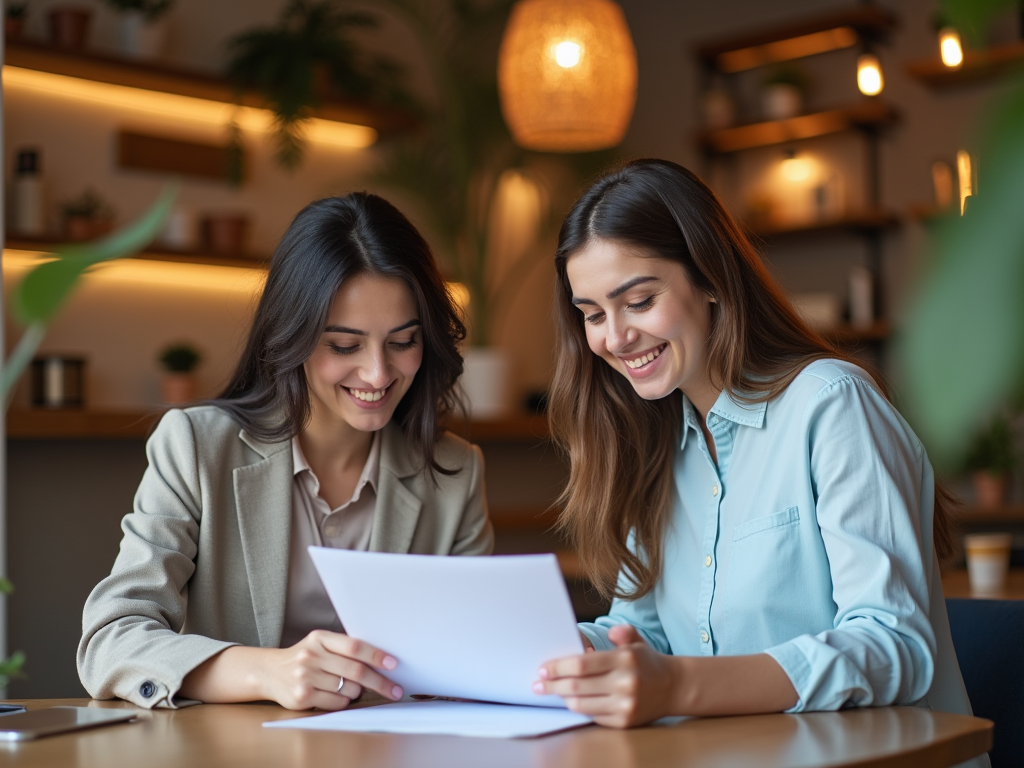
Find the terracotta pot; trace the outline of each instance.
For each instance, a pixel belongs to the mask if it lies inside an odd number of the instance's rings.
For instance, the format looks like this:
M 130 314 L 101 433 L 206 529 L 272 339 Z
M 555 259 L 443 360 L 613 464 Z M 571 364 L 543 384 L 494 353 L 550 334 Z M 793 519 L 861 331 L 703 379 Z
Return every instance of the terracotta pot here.
M 80 50 L 85 48 L 88 40 L 91 23 L 92 11 L 88 7 L 74 6 L 64 6 L 51 9 L 48 15 L 50 40 L 51 44 L 64 48 Z
M 249 225 L 249 217 L 243 214 L 212 214 L 204 217 L 201 226 L 204 249 L 215 254 L 234 256 L 244 255 Z
M 64 222 L 64 238 L 73 242 L 89 241 L 109 233 L 113 227 L 112 220 L 105 218 L 98 218 L 87 216 L 66 216 Z
M 196 399 L 196 380 L 194 374 L 188 373 L 165 373 L 161 380 L 161 394 L 163 402 L 167 404 L 182 404 L 191 402 Z
M 4 24 L 4 36 L 6 42 L 15 42 L 21 40 L 24 27 L 24 17 L 18 17 L 12 18 L 10 17 L 5 17 Z
M 995 473 L 983 470 L 972 473 L 972 481 L 978 506 L 984 509 L 994 509 L 1003 505 L 1006 501 L 1010 478 L 1009 472 Z

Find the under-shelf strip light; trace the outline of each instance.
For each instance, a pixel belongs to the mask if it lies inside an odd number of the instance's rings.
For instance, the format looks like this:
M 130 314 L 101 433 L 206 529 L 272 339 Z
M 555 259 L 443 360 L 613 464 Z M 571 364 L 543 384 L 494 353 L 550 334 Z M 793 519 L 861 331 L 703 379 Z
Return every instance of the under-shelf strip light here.
M 227 127 L 234 116 L 242 130 L 269 133 L 273 130 L 274 118 L 270 110 L 248 107 L 237 107 L 231 104 L 205 99 L 104 83 L 13 66 L 5 65 L 3 69 L 3 88 L 19 88 L 35 92 L 187 122 L 222 128 Z M 365 148 L 374 144 L 378 136 L 377 131 L 371 127 L 313 118 L 307 122 L 305 129 L 306 138 L 311 142 L 349 149 Z

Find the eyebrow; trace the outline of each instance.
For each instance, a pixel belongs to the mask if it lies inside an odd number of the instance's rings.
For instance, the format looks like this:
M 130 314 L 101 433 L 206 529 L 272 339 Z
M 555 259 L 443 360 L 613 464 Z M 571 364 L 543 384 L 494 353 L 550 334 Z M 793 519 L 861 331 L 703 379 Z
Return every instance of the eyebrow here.
M 329 325 L 324 330 L 325 333 L 344 333 L 364 336 L 368 335 L 366 331 L 350 328 L 345 326 Z M 417 319 L 413 319 L 388 331 L 388 335 L 413 327 L 420 326 L 421 322 Z
M 616 298 L 630 289 L 638 285 L 649 282 L 658 280 L 658 278 L 651 276 L 641 276 L 632 279 L 621 285 L 610 292 L 606 296 L 607 300 Z M 584 304 L 595 305 L 598 303 L 590 299 L 579 297 L 575 297 L 571 300 L 573 305 L 579 305 Z

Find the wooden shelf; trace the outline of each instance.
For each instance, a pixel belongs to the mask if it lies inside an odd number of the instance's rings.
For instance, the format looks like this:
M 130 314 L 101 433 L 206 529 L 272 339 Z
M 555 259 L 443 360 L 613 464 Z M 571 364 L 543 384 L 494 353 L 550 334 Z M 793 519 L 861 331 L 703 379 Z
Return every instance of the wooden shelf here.
M 493 525 L 498 532 L 541 532 L 549 530 L 556 524 L 558 514 L 557 510 L 544 507 L 532 507 L 530 508 L 510 509 L 494 508 L 489 510 L 490 517 Z
M 765 29 L 760 28 L 700 45 L 695 52 L 705 65 L 723 72 L 734 72 L 823 52 L 852 46 L 860 39 L 875 39 L 883 37 L 896 27 L 898 17 L 874 5 L 862 3 L 843 10 L 825 14 L 798 22 Z M 824 36 L 831 32 L 840 34 Z
M 725 154 L 760 147 L 772 146 L 810 138 L 858 129 L 880 128 L 898 122 L 899 114 L 894 107 L 876 99 L 871 99 L 844 107 L 782 120 L 762 122 L 698 133 L 698 140 L 705 150 L 712 153 Z
M 990 81 L 1008 73 L 1024 65 L 1024 42 L 1015 42 L 978 51 L 964 49 L 964 60 L 960 67 L 953 69 L 945 66 L 939 58 L 920 60 L 908 63 L 906 67 L 908 74 L 930 87 L 939 88 Z
M 955 510 L 954 515 L 955 522 L 961 527 L 976 526 L 987 526 L 1011 524 L 1024 526 L 1024 504 L 1010 504 L 995 508 L 985 508 L 974 505 L 966 505 Z
M 106 411 L 79 409 L 21 409 L 12 407 L 6 415 L 7 438 L 20 439 L 146 439 L 163 412 L 162 406 L 149 411 Z
M 466 422 L 461 420 L 453 420 L 445 424 L 446 428 L 473 442 L 504 441 L 542 442 L 549 437 L 548 424 L 546 415 L 522 413 L 498 419 Z
M 972 593 L 966 568 L 961 568 L 943 574 L 942 579 L 943 593 L 946 598 L 962 598 L 983 597 L 989 599 L 1008 599 L 1019 600 L 1024 599 L 1024 568 L 1011 568 L 1008 574 L 1007 581 L 1002 590 L 996 594 L 977 595 Z
M 99 54 L 70 51 L 36 43 L 16 42 L 5 46 L 5 64 L 32 70 L 110 84 L 231 104 L 235 103 L 234 87 L 225 79 L 211 75 Z M 315 115 L 323 119 L 371 127 L 383 135 L 407 130 L 417 125 L 411 112 L 353 100 L 335 101 L 324 103 Z M 244 94 L 240 102 L 246 106 L 265 108 L 266 104 L 256 94 Z
M 889 324 L 883 320 L 877 320 L 869 327 L 861 328 L 846 324 L 822 331 L 826 337 L 843 346 L 855 346 L 865 343 L 875 343 L 887 340 L 892 333 Z
M 152 410 L 111 411 L 80 409 L 40 409 L 10 408 L 7 417 L 7 436 L 13 438 L 48 438 L 71 439 L 108 438 L 145 438 L 167 406 L 154 406 Z M 524 415 L 497 420 L 455 423 L 449 426 L 453 431 L 475 441 L 543 441 L 547 436 L 547 421 L 545 415 Z
M 235 267 L 251 269 L 265 269 L 270 257 L 235 257 L 197 252 L 182 252 L 162 250 L 157 247 L 152 247 L 129 258 L 177 263 Z M 52 253 L 57 246 L 67 244 L 67 241 L 45 238 L 30 238 L 19 236 L 7 237 L 3 248 L 42 253 Z
M 896 227 L 901 223 L 900 217 L 892 212 L 879 210 L 850 214 L 839 218 L 819 220 L 799 225 L 792 225 L 769 223 L 747 224 L 751 234 L 761 239 L 776 239 L 792 236 L 820 234 L 830 234 L 836 232 L 847 231 L 856 233 L 875 232 Z

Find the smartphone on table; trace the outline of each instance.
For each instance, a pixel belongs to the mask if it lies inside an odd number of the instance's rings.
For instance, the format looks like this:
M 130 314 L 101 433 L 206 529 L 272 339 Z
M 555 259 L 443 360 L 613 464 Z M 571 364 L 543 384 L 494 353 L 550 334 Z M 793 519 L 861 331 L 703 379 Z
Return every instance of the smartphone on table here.
M 56 706 L 25 711 L 0 716 L 0 741 L 20 741 L 34 739 L 50 735 L 134 720 L 138 711 L 124 709 Z

